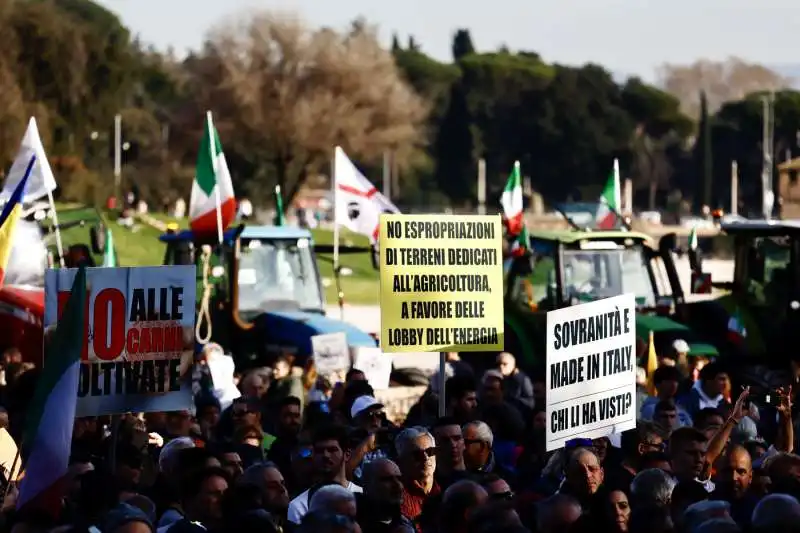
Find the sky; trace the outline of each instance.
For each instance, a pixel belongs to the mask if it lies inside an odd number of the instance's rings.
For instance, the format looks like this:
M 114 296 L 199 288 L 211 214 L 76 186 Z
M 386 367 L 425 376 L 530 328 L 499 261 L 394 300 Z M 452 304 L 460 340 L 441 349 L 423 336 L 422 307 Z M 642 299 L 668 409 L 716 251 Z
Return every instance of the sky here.
M 180 54 L 201 45 L 205 34 L 214 25 L 252 10 L 295 11 L 312 24 L 344 28 L 359 15 L 379 27 L 381 38 L 388 46 L 394 31 L 405 41 L 411 34 L 426 53 L 438 59 L 449 61 L 452 35 L 457 28 L 469 28 L 477 50 L 493 50 L 504 44 L 512 50 L 537 51 L 546 61 L 572 65 L 594 62 L 601 64 L 617 75 L 637 75 L 649 81 L 656 80 L 657 67 L 665 62 L 690 63 L 699 58 L 719 60 L 734 56 L 772 66 L 799 64 L 800 56 L 797 51 L 800 3 L 795 0 L 495 0 L 488 2 L 475 0 L 169 0 L 96 0 L 118 14 L 128 27 L 145 41 L 163 49 L 171 46 Z

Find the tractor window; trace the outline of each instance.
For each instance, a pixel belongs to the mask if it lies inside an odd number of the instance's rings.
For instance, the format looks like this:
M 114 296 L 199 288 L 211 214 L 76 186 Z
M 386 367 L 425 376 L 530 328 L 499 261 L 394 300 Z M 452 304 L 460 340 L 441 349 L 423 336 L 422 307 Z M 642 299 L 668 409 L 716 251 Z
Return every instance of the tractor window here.
M 656 307 L 656 294 L 649 275 L 647 261 L 643 252 L 639 247 L 614 250 L 569 250 L 564 252 L 564 297 L 566 301 L 588 301 L 630 293 L 636 294 L 637 305 L 648 307 Z
M 242 242 L 238 273 L 239 299 L 239 312 L 245 314 L 277 309 L 290 308 L 305 310 L 320 310 L 323 306 L 317 271 L 307 242 L 302 238 L 303 242 L 290 240 L 251 240 Z
M 747 280 L 745 281 L 750 302 L 755 305 L 763 305 L 772 306 L 780 304 L 781 295 L 785 293 L 785 288 L 788 282 L 788 270 L 790 262 L 790 246 L 786 239 L 771 237 L 755 239 L 747 254 Z

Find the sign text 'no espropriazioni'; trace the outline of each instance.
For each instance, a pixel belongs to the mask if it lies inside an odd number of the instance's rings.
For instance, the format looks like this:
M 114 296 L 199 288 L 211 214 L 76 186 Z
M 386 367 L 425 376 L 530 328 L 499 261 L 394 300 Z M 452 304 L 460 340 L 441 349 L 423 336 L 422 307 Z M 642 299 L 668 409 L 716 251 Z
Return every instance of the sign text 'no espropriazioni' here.
M 456 216 L 383 214 L 380 223 L 381 313 L 381 347 L 384 352 L 482 351 L 503 349 L 503 316 L 502 229 L 500 216 Z

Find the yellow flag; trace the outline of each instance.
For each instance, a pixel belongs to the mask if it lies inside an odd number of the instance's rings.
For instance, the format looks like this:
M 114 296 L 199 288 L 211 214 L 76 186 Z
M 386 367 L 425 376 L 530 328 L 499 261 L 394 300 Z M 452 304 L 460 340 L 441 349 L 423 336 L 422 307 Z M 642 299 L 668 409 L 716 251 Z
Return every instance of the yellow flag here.
M 652 330 L 649 335 L 649 341 L 648 354 L 646 366 L 647 378 L 647 382 L 646 386 L 648 394 L 655 396 L 657 392 L 654 381 L 654 375 L 655 371 L 658 367 L 658 360 L 654 344 L 654 338 Z

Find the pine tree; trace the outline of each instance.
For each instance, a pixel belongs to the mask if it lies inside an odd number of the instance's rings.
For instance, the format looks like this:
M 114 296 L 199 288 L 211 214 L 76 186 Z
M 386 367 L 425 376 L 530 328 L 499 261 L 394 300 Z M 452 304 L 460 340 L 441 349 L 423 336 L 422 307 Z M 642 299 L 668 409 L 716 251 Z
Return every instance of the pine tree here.
M 700 119 L 699 123 L 700 137 L 698 140 L 700 153 L 700 168 L 702 183 L 702 200 L 705 205 L 712 207 L 713 169 L 713 163 L 711 122 L 708 112 L 707 96 L 704 90 L 700 95 Z
M 460 29 L 456 31 L 453 40 L 452 49 L 453 59 L 457 62 L 462 58 L 468 55 L 475 53 L 475 49 L 468 29 Z

